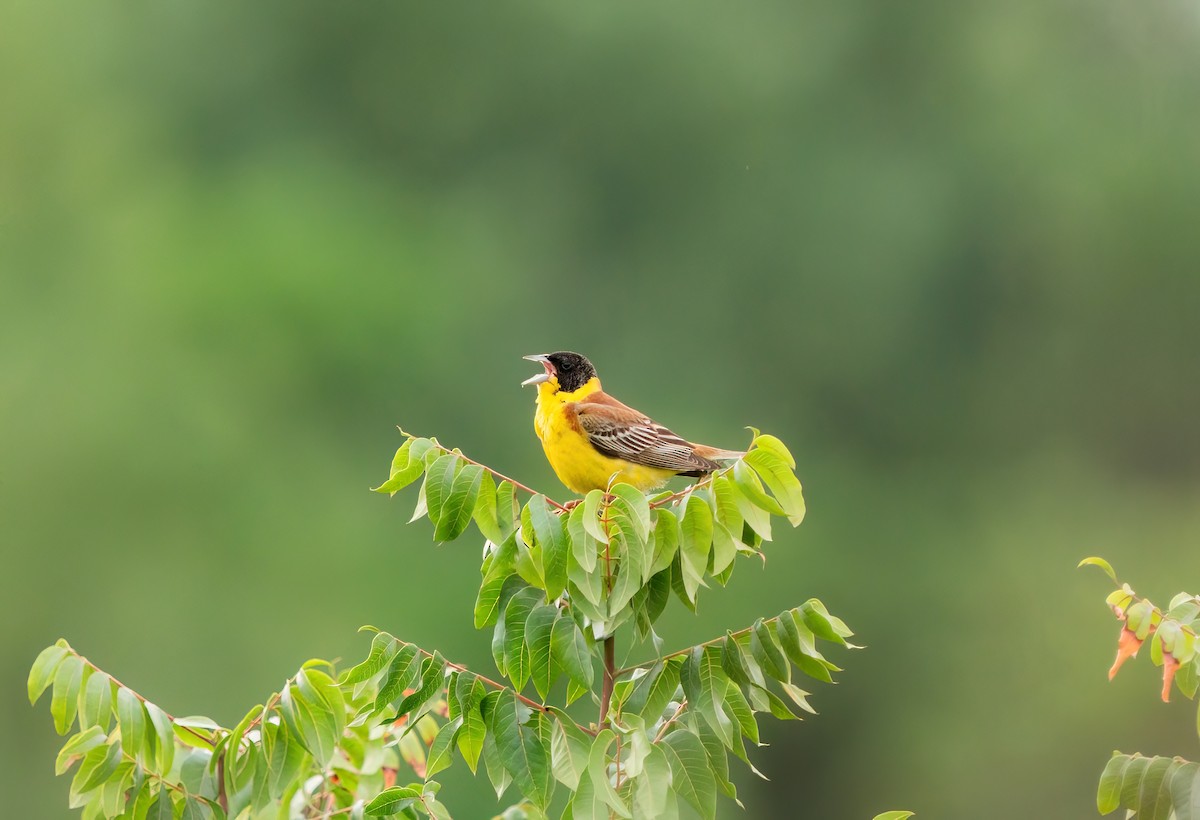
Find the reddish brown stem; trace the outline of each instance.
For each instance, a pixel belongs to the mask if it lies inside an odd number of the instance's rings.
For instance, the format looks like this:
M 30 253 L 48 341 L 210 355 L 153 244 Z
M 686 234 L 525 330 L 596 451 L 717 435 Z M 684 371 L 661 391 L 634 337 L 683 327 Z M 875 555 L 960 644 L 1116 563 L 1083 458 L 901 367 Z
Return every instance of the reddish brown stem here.
M 432 445 L 445 453 L 452 454 L 471 464 L 478 466 L 496 478 L 502 481 L 507 481 L 516 487 L 532 495 L 543 495 L 546 499 L 547 503 L 561 511 L 567 511 L 567 507 L 551 498 L 491 468 L 462 454 L 444 446 L 434 441 Z M 411 438 L 415 437 L 401 429 L 402 433 Z
M 601 729 L 607 728 L 609 724 L 608 714 L 610 709 L 616 674 L 615 659 L 615 637 L 611 635 L 604 639 L 604 669 L 600 709 L 600 725 Z

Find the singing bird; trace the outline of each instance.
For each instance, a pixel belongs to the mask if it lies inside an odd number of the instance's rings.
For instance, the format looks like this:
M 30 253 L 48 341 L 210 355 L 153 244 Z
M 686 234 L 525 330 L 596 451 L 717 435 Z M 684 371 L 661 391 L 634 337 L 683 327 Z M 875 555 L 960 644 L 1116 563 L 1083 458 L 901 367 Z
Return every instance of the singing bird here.
M 656 488 L 674 476 L 700 477 L 715 471 L 744 453 L 691 443 L 604 392 L 592 362 L 580 354 L 564 351 L 523 357 L 543 365 L 544 371 L 522 382 L 522 386 L 538 385 L 534 426 L 551 466 L 564 485 L 578 494 L 608 487 L 611 479 L 633 485 L 643 491 Z

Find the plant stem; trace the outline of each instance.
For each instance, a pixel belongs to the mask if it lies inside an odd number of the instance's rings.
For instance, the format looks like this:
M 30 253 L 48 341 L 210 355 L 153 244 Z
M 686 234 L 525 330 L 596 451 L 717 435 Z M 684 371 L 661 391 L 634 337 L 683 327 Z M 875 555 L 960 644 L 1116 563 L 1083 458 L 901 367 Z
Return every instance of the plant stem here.
M 604 669 L 600 708 L 600 729 L 607 728 L 609 724 L 608 715 L 610 709 L 616 674 L 615 659 L 615 636 L 610 635 L 604 639 Z
M 707 647 L 725 641 L 727 637 L 738 638 L 749 633 L 754 629 L 754 625 L 747 627 L 690 647 L 668 653 L 652 660 L 617 670 L 614 674 L 617 678 L 641 668 L 676 657 L 688 654 L 697 647 Z M 763 624 L 770 624 L 778 621 L 780 616 L 764 619 Z
M 547 706 L 523 695 L 514 688 L 498 682 L 472 671 L 466 666 L 448 661 L 443 658 L 443 662 L 446 667 L 471 674 L 485 685 L 501 691 L 512 691 L 516 698 L 531 708 L 557 719 L 561 719 Z M 435 654 L 420 647 L 397 638 L 393 638 L 398 644 L 412 646 L 421 654 L 427 657 L 433 657 Z M 590 735 L 595 735 L 595 732 L 586 727 L 575 724 L 580 730 Z
M 510 482 L 513 486 L 533 495 L 543 495 L 546 499 L 547 503 L 563 512 L 569 511 L 566 506 L 516 480 L 504 475 L 482 463 L 474 460 L 462 454 L 444 446 L 437 442 L 432 442 L 433 446 L 445 453 L 452 454 L 469 463 L 480 467 L 497 479 Z M 402 433 L 410 438 L 417 437 L 399 428 Z
M 222 749 L 218 757 L 217 766 L 217 773 L 216 777 L 218 786 L 217 803 L 224 812 L 228 813 L 228 799 L 226 789 L 225 771 L 226 753 L 227 749 Z

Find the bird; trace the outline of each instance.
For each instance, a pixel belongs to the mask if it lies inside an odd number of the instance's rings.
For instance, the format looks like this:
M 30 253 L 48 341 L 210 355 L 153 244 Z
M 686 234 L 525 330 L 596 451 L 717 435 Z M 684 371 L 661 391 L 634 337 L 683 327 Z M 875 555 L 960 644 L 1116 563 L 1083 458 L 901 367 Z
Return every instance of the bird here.
M 522 386 L 538 386 L 534 427 L 550 464 L 560 481 L 573 492 L 584 495 L 595 489 L 604 490 L 614 483 L 625 482 L 644 492 L 658 487 L 674 476 L 704 477 L 745 454 L 692 443 L 603 391 L 596 369 L 586 357 L 569 350 L 523 357 L 543 365 L 544 371 L 522 382 Z

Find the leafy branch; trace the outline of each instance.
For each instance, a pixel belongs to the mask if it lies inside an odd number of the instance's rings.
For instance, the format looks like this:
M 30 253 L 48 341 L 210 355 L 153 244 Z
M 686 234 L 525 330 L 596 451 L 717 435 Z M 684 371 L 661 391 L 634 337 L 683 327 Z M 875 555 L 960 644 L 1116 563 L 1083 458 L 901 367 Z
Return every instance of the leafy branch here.
M 1079 566 L 1096 566 L 1106 573 L 1117 588 L 1104 600 L 1121 624 L 1116 658 L 1108 674 L 1110 681 L 1128 659 L 1136 657 L 1145 640 L 1150 640 L 1151 662 L 1163 668 L 1162 701 L 1169 701 L 1173 685 L 1189 699 L 1195 698 L 1200 678 L 1200 655 L 1197 651 L 1197 627 L 1200 622 L 1200 596 L 1183 592 L 1175 595 L 1165 611 L 1135 592 L 1129 584 L 1120 582 L 1113 567 L 1102 558 L 1090 557 L 1080 562 Z M 1200 764 L 1177 757 L 1147 757 L 1114 752 L 1101 776 L 1097 794 L 1097 806 L 1102 815 L 1124 807 L 1142 820 L 1173 817 L 1177 820 L 1200 820 Z M 1198 709 L 1195 727 L 1200 734 L 1200 713 Z
M 32 702 L 51 688 L 51 714 L 61 735 L 80 725 L 60 754 L 60 772 L 78 764 L 70 800 L 90 817 L 146 813 L 152 817 L 237 817 L 278 807 L 295 817 L 394 816 L 448 818 L 434 776 L 460 757 L 473 773 L 482 764 L 499 797 L 513 788 L 525 817 L 546 817 L 557 793 L 573 818 L 674 816 L 681 800 L 704 818 L 714 818 L 718 793 L 737 800 L 727 761 L 730 753 L 751 765 L 746 747 L 759 745 L 758 713 L 789 719 L 813 710 L 792 671 L 826 683 L 840 670 L 818 650 L 819 641 L 849 648 L 850 630 L 817 599 L 694 646 L 662 654 L 654 626 L 672 596 L 695 612 L 700 588 L 727 584 L 740 555 L 764 560 L 775 516 L 799 525 L 806 509 L 792 454 L 778 439 L 756 432 L 743 457 L 684 490 L 649 496 L 619 482 L 565 505 L 434 440 L 407 434 L 377 492 L 391 495 L 420 481 L 413 521 L 429 518 L 435 542 L 458 540 L 473 525 L 486 542 L 473 618 L 477 629 L 490 628 L 492 655 L 501 677 L 493 679 L 376 628 L 366 659 L 344 672 L 325 661 L 310 661 L 231 729 L 204 718 L 175 718 L 101 671 L 61 641 L 37 657 L 28 682 Z M 618 670 L 614 649 L 619 633 L 654 645 L 656 658 Z M 581 722 L 551 701 L 556 691 L 566 708 L 586 694 L 600 708 L 594 722 Z M 398 785 L 400 766 L 411 769 L 418 781 Z

